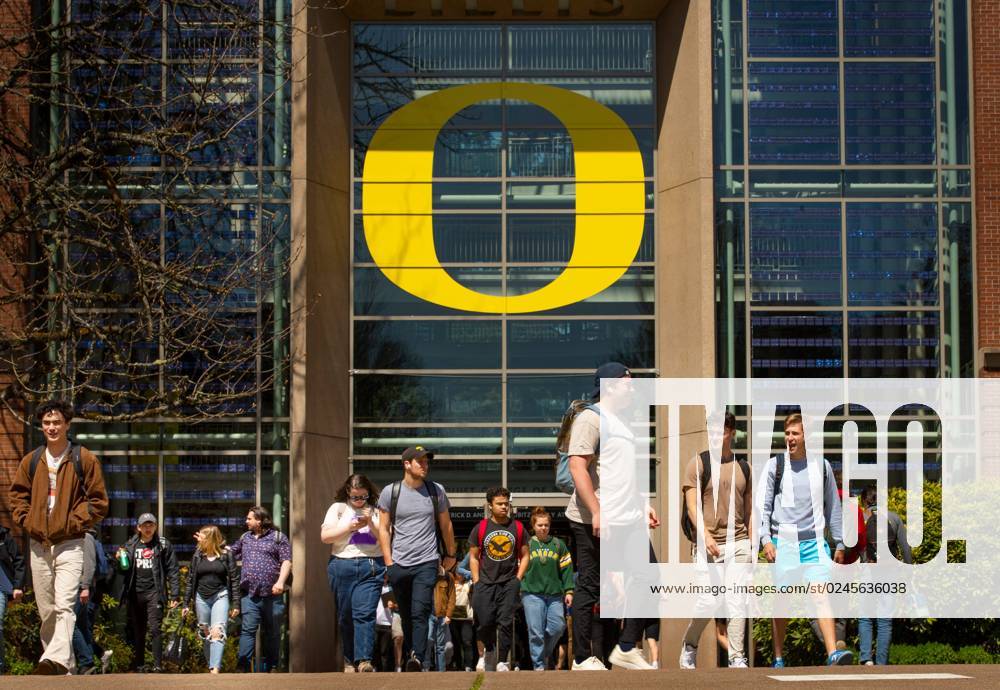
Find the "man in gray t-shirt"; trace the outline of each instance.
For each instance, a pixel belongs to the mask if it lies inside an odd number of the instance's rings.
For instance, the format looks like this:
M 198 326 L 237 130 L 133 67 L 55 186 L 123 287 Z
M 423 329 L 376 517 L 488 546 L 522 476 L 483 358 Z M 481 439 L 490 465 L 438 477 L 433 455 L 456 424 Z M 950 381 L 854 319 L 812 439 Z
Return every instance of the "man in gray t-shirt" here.
M 420 671 L 426 650 L 429 618 L 433 607 L 433 597 L 439 565 L 450 571 L 455 565 L 455 539 L 449 511 L 450 504 L 442 485 L 426 480 L 429 470 L 428 463 L 434 456 L 433 452 L 418 446 L 405 449 L 403 456 L 404 478 L 383 488 L 379 498 L 380 522 L 380 542 L 389 577 L 402 620 L 407 671 Z M 439 531 L 445 552 L 439 554 L 438 538 Z M 393 493 L 398 496 L 393 508 Z

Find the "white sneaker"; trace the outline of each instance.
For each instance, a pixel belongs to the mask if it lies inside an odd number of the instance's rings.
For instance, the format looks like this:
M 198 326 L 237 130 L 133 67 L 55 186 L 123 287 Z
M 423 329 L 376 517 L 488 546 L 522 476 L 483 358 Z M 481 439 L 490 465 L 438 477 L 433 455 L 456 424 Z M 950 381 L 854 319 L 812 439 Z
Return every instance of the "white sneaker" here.
M 620 646 L 616 645 L 609 656 L 609 661 L 611 665 L 630 670 L 654 670 L 654 667 L 649 664 L 644 657 L 640 649 L 636 647 L 626 652 L 621 650 Z
M 108 673 L 108 670 L 113 653 L 113 650 L 109 649 L 104 651 L 101 658 L 101 673 L 103 674 Z
M 506 662 L 498 662 L 496 665 L 496 672 L 509 672 L 510 670 L 509 664 Z
M 653 668 L 658 670 L 659 668 L 659 661 L 657 660 L 653 661 L 650 662 L 650 663 Z
M 680 668 L 683 669 L 692 670 L 696 668 L 697 651 L 697 647 L 684 643 L 680 656 L 679 663 Z
M 729 668 L 748 668 L 748 660 L 744 657 L 735 657 L 729 660 Z
M 574 660 L 571 669 L 575 671 L 579 670 L 584 671 L 606 671 L 608 670 L 602 662 L 602 661 L 595 656 L 592 656 L 582 662 L 578 663 Z
M 476 664 L 475 668 L 477 672 L 481 672 L 485 671 L 485 656 L 480 656 Z

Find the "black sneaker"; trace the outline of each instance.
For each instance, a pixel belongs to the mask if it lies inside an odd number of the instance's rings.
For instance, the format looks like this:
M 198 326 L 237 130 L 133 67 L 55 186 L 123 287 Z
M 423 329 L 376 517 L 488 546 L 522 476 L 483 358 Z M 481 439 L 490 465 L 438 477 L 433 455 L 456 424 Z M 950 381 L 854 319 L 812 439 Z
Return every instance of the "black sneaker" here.
M 411 654 L 410 658 L 406 661 L 405 668 L 404 667 L 405 672 L 419 672 L 423 670 L 421 662 L 417 659 L 415 655 Z
M 92 675 L 97 673 L 97 667 L 90 665 L 92 666 L 79 666 L 77 669 L 77 675 Z

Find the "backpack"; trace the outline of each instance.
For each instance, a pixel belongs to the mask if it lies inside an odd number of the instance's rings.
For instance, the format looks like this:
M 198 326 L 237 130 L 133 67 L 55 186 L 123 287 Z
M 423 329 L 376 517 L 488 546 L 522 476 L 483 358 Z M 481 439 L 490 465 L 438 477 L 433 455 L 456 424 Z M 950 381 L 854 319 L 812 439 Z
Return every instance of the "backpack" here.
M 74 444 L 70 443 L 70 454 L 81 487 L 85 487 L 84 472 L 82 466 L 81 452 L 82 446 L 78 444 Z M 34 476 L 38 465 L 45 450 L 46 446 L 42 445 L 35 449 L 31 458 L 28 471 L 29 483 L 33 483 Z
M 99 541 L 95 539 L 96 564 L 95 573 L 95 578 L 98 584 L 107 583 L 113 575 L 113 571 L 104 548 Z
M 770 535 L 772 528 L 773 514 L 773 510 L 781 490 L 785 462 L 784 461 L 787 456 L 787 452 L 780 456 L 776 460 L 776 464 L 773 487 L 774 487 L 772 502 L 771 513 L 768 517 L 768 523 L 767 527 Z M 824 458 L 823 465 L 823 473 L 824 501 L 825 499 L 825 486 L 828 474 L 827 470 L 828 464 Z
M 556 444 L 555 481 L 556 488 L 563 493 L 570 495 L 575 493 L 575 484 L 569 468 L 569 459 L 568 446 L 570 433 L 573 422 L 582 411 L 589 409 L 599 414 L 597 405 L 585 400 L 574 400 L 563 416 Z
M 519 555 L 521 546 L 524 544 L 524 525 L 518 520 L 514 519 L 516 536 L 515 539 L 514 553 Z M 488 519 L 484 518 L 479 522 L 477 541 L 481 551 L 484 547 L 484 541 L 486 532 L 488 525 Z
M 432 499 L 434 515 L 433 516 L 438 554 L 443 556 L 446 552 L 438 518 L 440 511 L 439 497 L 436 486 L 433 481 L 425 481 L 424 484 L 427 487 L 429 496 Z M 401 481 L 397 481 L 392 483 L 389 512 L 390 526 L 390 548 L 395 535 L 395 518 L 401 487 Z
M 687 539 L 693 543 L 697 543 L 697 527 L 691 520 L 686 505 L 686 501 L 681 500 L 681 522 L 682 530 Z M 707 485 L 711 478 L 711 464 L 709 451 L 704 451 L 699 454 L 701 461 L 701 471 L 698 486 L 699 492 L 703 494 L 703 487 Z M 735 462 L 738 462 L 748 488 L 752 486 L 752 481 L 750 477 L 750 468 L 748 462 L 742 458 L 737 458 Z

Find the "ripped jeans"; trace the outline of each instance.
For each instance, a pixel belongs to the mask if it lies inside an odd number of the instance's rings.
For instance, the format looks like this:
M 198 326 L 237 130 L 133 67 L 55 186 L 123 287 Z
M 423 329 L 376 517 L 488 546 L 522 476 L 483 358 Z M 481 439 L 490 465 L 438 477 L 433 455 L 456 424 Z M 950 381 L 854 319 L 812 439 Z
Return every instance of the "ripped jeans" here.
M 225 645 L 226 633 L 229 610 L 229 601 L 228 592 L 224 589 L 204 599 L 200 593 L 196 594 L 195 607 L 199 628 L 199 636 L 203 641 L 204 655 L 210 669 L 221 669 L 223 654 Z

